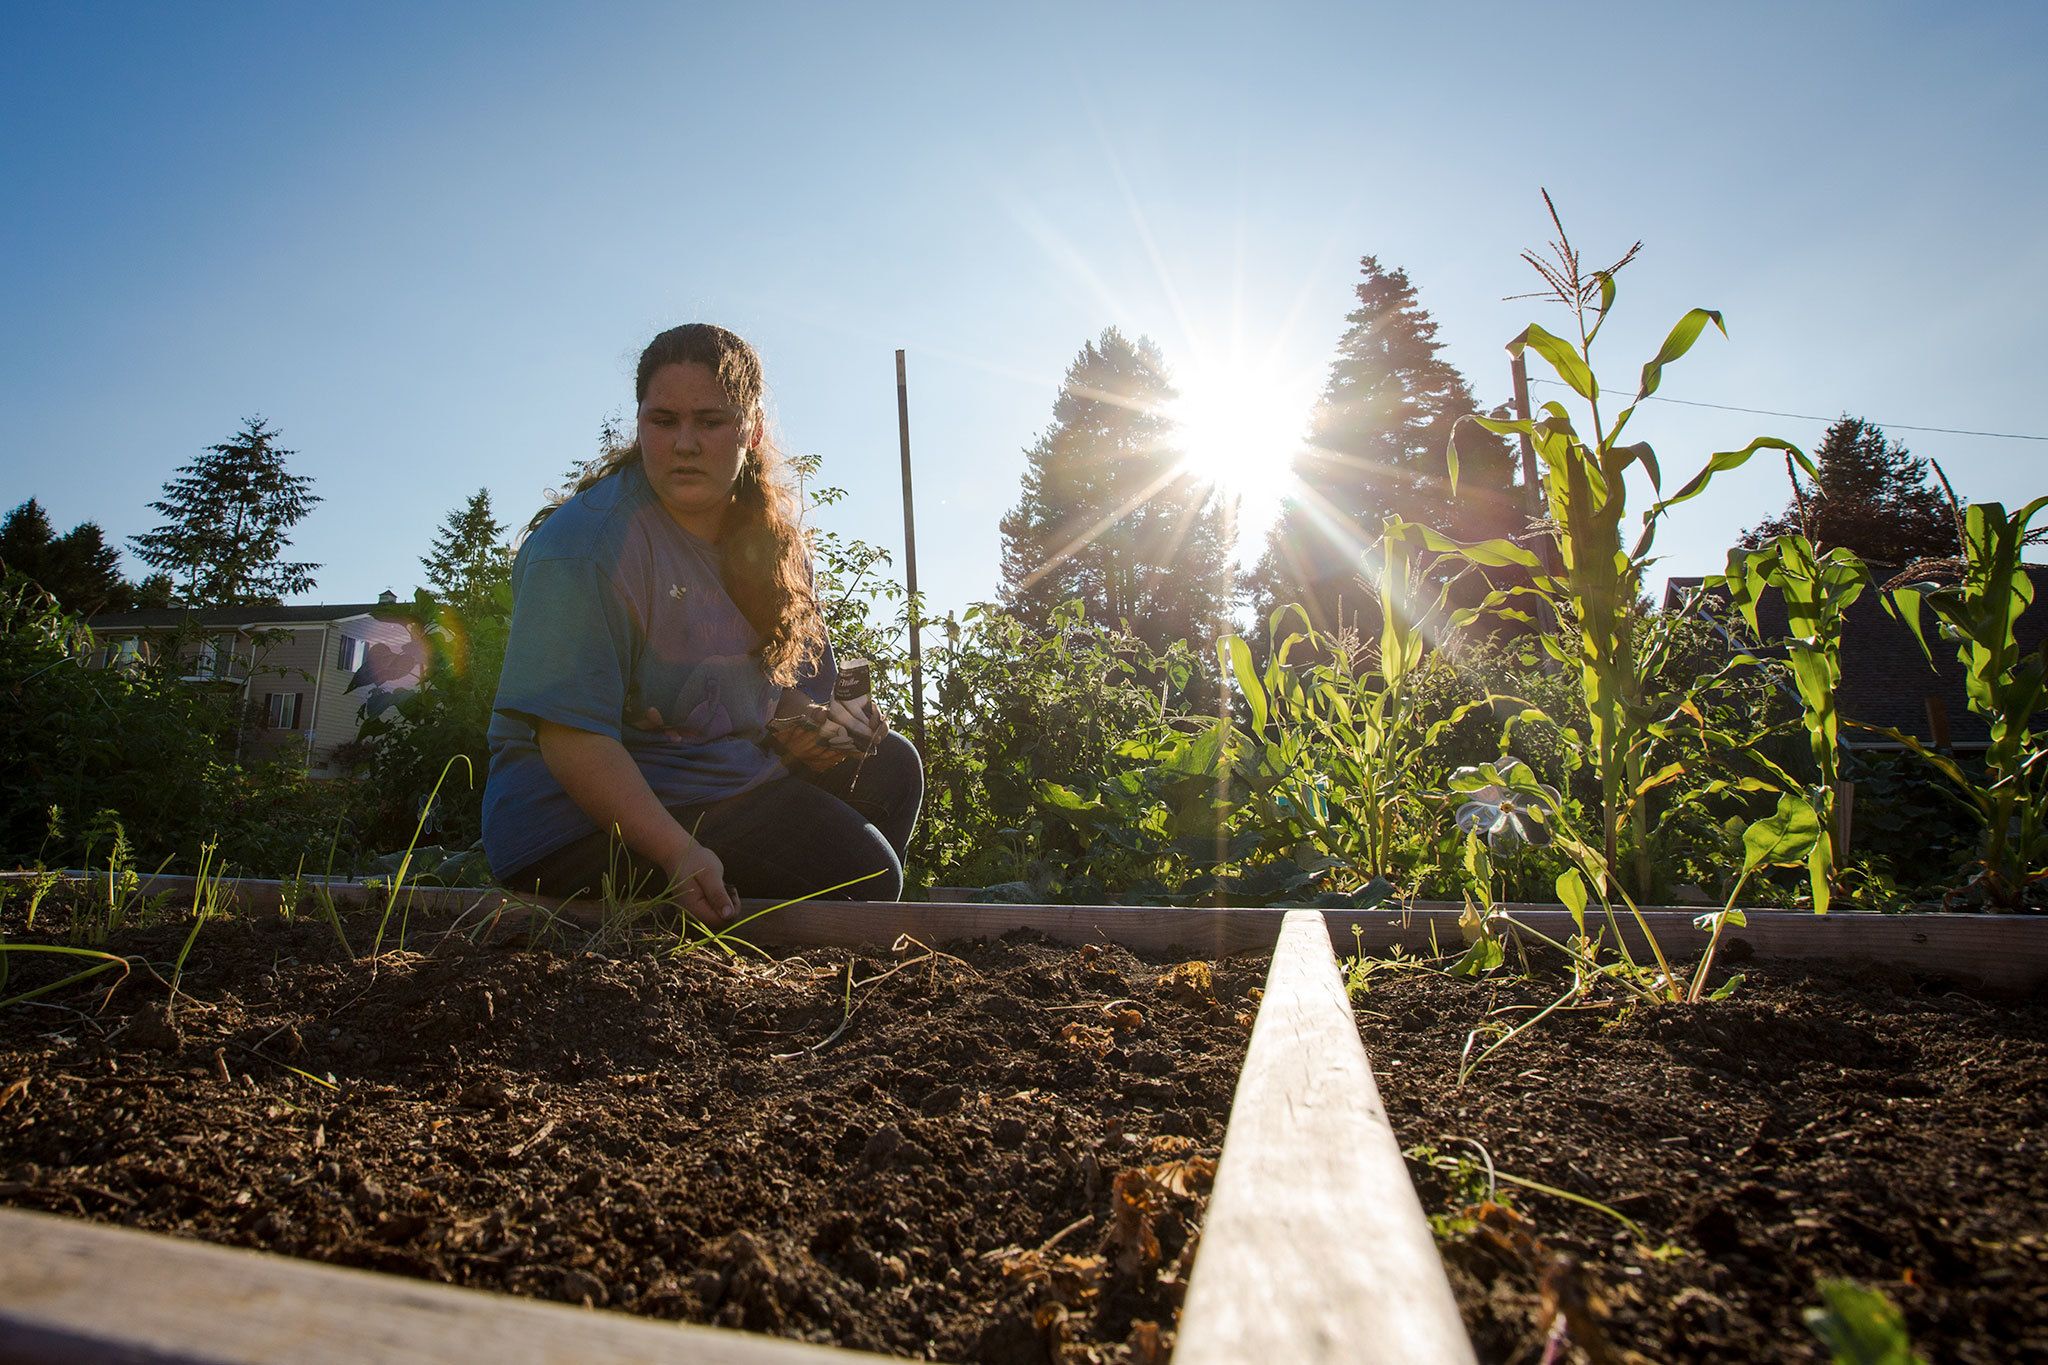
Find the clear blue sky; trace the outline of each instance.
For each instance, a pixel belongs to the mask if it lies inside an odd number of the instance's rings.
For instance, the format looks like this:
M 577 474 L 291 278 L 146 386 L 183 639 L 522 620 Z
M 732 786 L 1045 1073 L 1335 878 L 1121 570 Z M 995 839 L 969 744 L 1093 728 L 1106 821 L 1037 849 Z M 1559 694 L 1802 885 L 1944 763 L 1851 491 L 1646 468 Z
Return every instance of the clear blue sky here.
M 1243 458 L 1276 469 L 1292 454 L 1367 253 L 1408 271 L 1484 403 L 1506 397 L 1505 341 L 1541 312 L 1516 252 L 1548 235 L 1537 188 L 1548 186 L 1590 257 L 1645 242 L 1604 343 L 1610 387 L 1622 387 L 1686 306 L 1724 309 L 1732 339 L 1710 338 L 1666 379 L 1670 398 L 1920 425 L 2048 434 L 2038 373 L 2048 355 L 2048 197 L 2039 163 L 2048 123 L 2048 9 L 2036 4 L 1571 5 L 256 5 L 10 5 L 0 68 L 0 502 L 39 497 L 60 529 L 93 518 L 118 542 L 149 527 L 163 479 L 256 413 L 277 425 L 325 500 L 300 527 L 295 554 L 324 564 L 315 601 L 410 593 L 435 527 L 479 485 L 520 521 L 611 414 L 630 415 L 632 359 L 651 333 L 680 320 L 722 321 L 761 347 L 785 446 L 824 456 L 827 480 L 853 490 L 822 524 L 901 550 L 892 351 L 909 351 L 922 581 L 940 610 L 994 595 L 1003 514 L 1068 362 L 1105 325 L 1152 336 L 1186 384 L 1270 409 L 1270 443 Z M 1684 510 L 1661 542 L 1670 573 L 1715 568 L 1732 535 L 1785 501 L 1782 470 L 1762 463 Z M 1916 453 L 1941 458 L 1965 495 L 2014 501 L 2048 491 L 2048 444 L 1895 431 Z M 1811 444 L 1825 424 L 1650 404 L 1638 424 L 1674 477 L 1763 431 Z

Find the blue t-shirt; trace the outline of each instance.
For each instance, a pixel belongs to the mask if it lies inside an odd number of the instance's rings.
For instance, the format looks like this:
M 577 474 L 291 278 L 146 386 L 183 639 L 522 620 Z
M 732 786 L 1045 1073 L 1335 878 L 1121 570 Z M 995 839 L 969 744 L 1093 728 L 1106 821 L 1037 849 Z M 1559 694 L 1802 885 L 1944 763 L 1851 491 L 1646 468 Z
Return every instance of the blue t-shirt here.
M 665 512 L 637 462 L 568 500 L 529 535 L 513 569 L 514 610 L 489 736 L 491 759 L 482 812 L 485 856 L 501 878 L 598 829 L 549 773 L 536 744 L 535 721 L 544 720 L 617 739 L 632 756 L 656 797 L 669 807 L 707 803 L 742 793 L 789 771 L 761 742 L 780 695 L 755 654 L 761 638 L 723 588 L 718 547 L 683 529 Z M 817 701 L 829 700 L 836 668 L 828 646 L 817 666 L 798 679 L 798 686 Z

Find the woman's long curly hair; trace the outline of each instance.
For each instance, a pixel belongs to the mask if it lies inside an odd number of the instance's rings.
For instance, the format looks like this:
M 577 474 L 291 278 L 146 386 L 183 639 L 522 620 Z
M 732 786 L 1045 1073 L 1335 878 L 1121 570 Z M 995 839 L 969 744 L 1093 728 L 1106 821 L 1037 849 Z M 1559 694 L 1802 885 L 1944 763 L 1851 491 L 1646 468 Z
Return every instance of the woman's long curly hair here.
M 765 424 L 763 369 L 757 352 L 739 336 L 717 325 L 698 323 L 671 328 L 655 337 L 643 351 L 636 370 L 635 405 L 644 401 L 653 376 L 669 364 L 700 364 L 711 371 L 748 425 L 750 441 L 720 533 L 721 577 L 729 595 L 762 639 L 756 651 L 770 680 L 783 687 L 793 685 L 802 669 L 818 660 L 825 642 L 824 622 L 811 585 L 808 548 L 799 520 L 799 502 L 787 475 L 784 457 L 769 437 Z M 611 448 L 590 464 L 528 526 L 529 533 L 562 502 L 641 460 L 637 439 Z

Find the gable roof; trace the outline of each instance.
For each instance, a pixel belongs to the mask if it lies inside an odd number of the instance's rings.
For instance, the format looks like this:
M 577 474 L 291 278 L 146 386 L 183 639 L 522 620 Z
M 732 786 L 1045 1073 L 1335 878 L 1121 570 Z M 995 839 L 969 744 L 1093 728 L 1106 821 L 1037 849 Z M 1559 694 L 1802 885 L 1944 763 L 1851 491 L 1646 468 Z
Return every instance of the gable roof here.
M 157 629 L 186 626 L 202 628 L 248 628 L 302 625 L 323 625 L 356 618 L 369 618 L 393 604 L 376 602 L 352 604 L 277 605 L 210 608 L 157 608 L 93 616 L 87 624 L 96 632 Z
M 1867 589 L 1846 611 L 1841 654 L 1842 675 L 1837 694 L 1842 743 L 1848 747 L 1893 747 L 1896 742 L 1847 724 L 1852 721 L 1895 728 L 1932 746 L 1935 741 L 1929 717 L 1929 698 L 1938 700 L 1946 716 L 1951 746 L 1982 749 L 1990 742 L 1986 718 L 1969 710 L 1964 668 L 1936 634 L 1932 619 L 1922 619 L 1935 660 L 1932 666 L 1909 628 L 1886 611 L 1879 592 Z M 2024 565 L 2036 589 L 2036 601 L 2016 622 L 2015 635 L 2023 653 L 2041 649 L 2048 629 L 2048 565 Z M 1766 642 L 1783 639 L 1789 629 L 1781 595 L 1767 591 L 1759 601 L 1758 620 Z M 1708 607 L 1716 623 L 1747 647 L 1747 626 L 1720 593 L 1714 595 Z M 1663 603 L 1668 610 L 1703 583 L 1700 577 L 1673 577 L 1667 584 Z

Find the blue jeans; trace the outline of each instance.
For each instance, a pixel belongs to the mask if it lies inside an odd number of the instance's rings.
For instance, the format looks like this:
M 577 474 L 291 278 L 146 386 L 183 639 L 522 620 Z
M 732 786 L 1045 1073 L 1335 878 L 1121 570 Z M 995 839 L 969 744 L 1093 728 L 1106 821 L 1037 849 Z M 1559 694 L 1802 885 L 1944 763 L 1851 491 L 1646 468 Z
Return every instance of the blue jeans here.
M 743 896 L 787 899 L 826 891 L 832 899 L 900 900 L 903 882 L 902 864 L 925 791 L 921 758 L 910 741 L 892 732 L 867 759 L 848 759 L 819 774 L 804 770 L 718 802 L 670 808 L 670 813 L 721 860 L 728 883 Z M 608 875 L 620 897 L 660 895 L 667 880 L 666 872 L 623 847 L 607 830 L 586 836 L 501 879 L 506 887 L 559 897 L 598 896 Z

